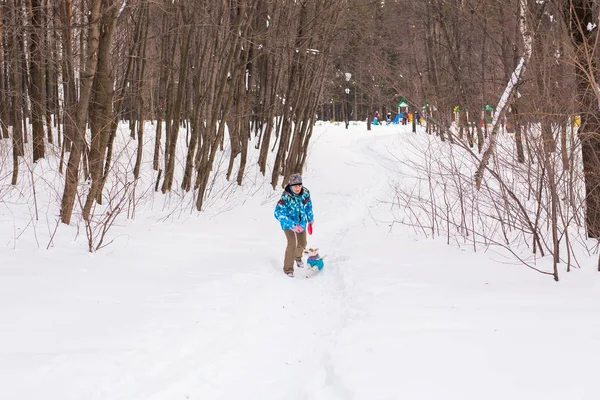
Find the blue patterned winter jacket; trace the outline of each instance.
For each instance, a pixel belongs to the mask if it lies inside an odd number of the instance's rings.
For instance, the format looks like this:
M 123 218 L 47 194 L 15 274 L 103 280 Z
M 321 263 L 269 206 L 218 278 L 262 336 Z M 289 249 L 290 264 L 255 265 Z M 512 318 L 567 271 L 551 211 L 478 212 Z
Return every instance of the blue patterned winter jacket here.
M 282 195 L 275 208 L 274 214 L 275 218 L 279 221 L 283 230 L 287 230 L 291 229 L 297 225 L 299 225 L 304 229 L 306 229 L 308 223 L 314 220 L 311 197 L 308 189 L 303 187 L 301 192 L 297 195 L 293 192 L 290 186 L 287 186 Z

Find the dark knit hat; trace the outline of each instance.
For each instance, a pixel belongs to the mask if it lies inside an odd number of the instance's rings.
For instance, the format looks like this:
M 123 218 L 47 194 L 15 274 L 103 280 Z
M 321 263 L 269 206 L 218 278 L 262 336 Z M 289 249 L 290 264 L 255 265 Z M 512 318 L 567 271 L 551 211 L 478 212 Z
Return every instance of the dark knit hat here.
M 293 186 L 294 185 L 301 185 L 302 183 L 302 178 L 301 174 L 297 173 L 295 173 L 291 175 L 289 181 L 289 185 Z

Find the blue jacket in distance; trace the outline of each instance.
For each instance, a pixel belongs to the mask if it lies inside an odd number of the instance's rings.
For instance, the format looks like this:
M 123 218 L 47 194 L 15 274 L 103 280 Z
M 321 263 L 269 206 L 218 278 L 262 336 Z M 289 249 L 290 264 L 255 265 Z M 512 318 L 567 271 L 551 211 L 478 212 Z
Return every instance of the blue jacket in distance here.
M 287 186 L 282 195 L 275 208 L 274 214 L 275 218 L 279 221 L 282 229 L 287 230 L 291 229 L 297 225 L 299 225 L 306 230 L 308 222 L 314 221 L 314 217 L 312 207 L 312 203 L 309 190 L 303 186 L 301 193 L 297 195 L 293 192 L 290 186 Z

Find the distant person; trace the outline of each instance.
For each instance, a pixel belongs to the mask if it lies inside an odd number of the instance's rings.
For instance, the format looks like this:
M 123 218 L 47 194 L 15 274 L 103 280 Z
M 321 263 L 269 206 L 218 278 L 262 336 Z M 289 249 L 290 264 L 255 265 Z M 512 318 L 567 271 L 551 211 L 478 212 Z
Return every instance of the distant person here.
M 290 176 L 289 181 L 284 190 L 275 208 L 274 213 L 275 218 L 279 221 L 287 240 L 287 246 L 285 252 L 283 270 L 290 277 L 294 277 L 294 262 L 297 268 L 304 268 L 304 264 L 302 260 L 303 253 L 307 243 L 306 230 L 309 226 L 311 232 L 314 218 L 310 193 L 308 189 L 303 186 L 301 174 L 295 173 Z
M 390 112 L 388 112 L 387 115 L 386 121 L 388 125 L 391 124 L 392 120 L 392 118 L 391 120 L 392 116 Z
M 415 115 L 416 122 L 420 127 L 421 123 L 421 116 L 419 111 L 417 110 L 414 115 Z
M 403 120 L 402 123 L 403 125 L 407 125 L 408 119 L 408 113 L 405 109 L 402 113 Z

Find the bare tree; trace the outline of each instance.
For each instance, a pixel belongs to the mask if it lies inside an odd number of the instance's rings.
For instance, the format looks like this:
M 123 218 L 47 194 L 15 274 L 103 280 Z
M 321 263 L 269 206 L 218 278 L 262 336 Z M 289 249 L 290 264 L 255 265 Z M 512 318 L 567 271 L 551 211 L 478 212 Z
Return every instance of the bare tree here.
M 10 78 L 11 82 L 10 86 L 12 95 L 11 97 L 13 153 L 13 164 L 12 185 L 16 185 L 18 181 L 19 157 L 24 156 L 24 136 L 22 128 L 23 115 L 22 108 L 22 79 L 19 46 L 19 41 L 22 36 L 19 32 L 23 26 L 19 20 L 19 12 L 21 5 L 20 0 L 15 0 L 8 3 L 7 11 L 10 13 L 7 18 L 12 26 L 10 43 L 9 48 L 11 60 L 9 70 Z
M 93 80 L 96 71 L 98 59 L 98 49 L 100 33 L 99 25 L 99 21 L 101 14 L 102 6 L 102 0 L 92 0 L 90 6 L 86 64 L 82 74 L 80 96 L 77 104 L 76 123 L 76 131 L 71 148 L 71 152 L 67 168 L 65 184 L 61 205 L 61 221 L 66 224 L 70 224 L 79 180 L 79 170 L 83 151 L 86 144 L 85 139 L 88 111 L 91 95 Z
M 533 33 L 532 28 L 529 24 L 527 17 L 528 11 L 527 0 L 520 0 L 519 4 L 520 8 L 520 14 L 519 28 L 524 45 L 524 53 L 515 69 L 497 106 L 493 119 L 493 125 L 490 139 L 487 143 L 479 166 L 475 174 L 476 180 L 476 186 L 479 190 L 485 169 L 494 151 L 496 136 L 500 127 L 500 121 L 504 114 L 509 98 L 513 93 L 515 87 L 518 83 L 525 71 L 526 66 L 532 55 L 533 49 Z
M 45 112 L 44 83 L 43 43 L 42 36 L 43 10 L 41 0 L 26 0 L 27 9 L 31 25 L 30 34 L 30 63 L 29 61 L 31 79 L 30 90 L 30 95 L 32 106 L 32 124 L 33 146 L 33 161 L 35 162 L 39 159 L 44 157 L 45 153 L 45 146 L 44 142 L 45 134 L 44 130 Z
M 587 236 L 593 238 L 600 238 L 600 232 L 600 114 L 597 107 L 600 102 L 595 51 L 598 39 L 597 14 L 595 2 L 587 0 L 566 0 L 563 15 L 574 46 L 574 60 L 576 71 L 577 97 L 577 107 L 581 116 L 581 124 L 578 130 L 578 134 L 582 147 L 582 157 L 586 197 L 586 214 Z
M 102 14 L 100 18 L 98 43 L 97 66 L 92 86 L 92 96 L 90 102 L 90 113 L 89 117 L 91 130 L 91 142 L 89 158 L 90 165 L 91 187 L 82 211 L 84 219 L 88 219 L 94 201 L 101 199 L 102 176 L 104 163 L 113 120 L 113 90 L 114 80 L 111 68 L 111 57 L 114 35 L 118 17 L 120 2 L 113 0 L 107 0 Z

